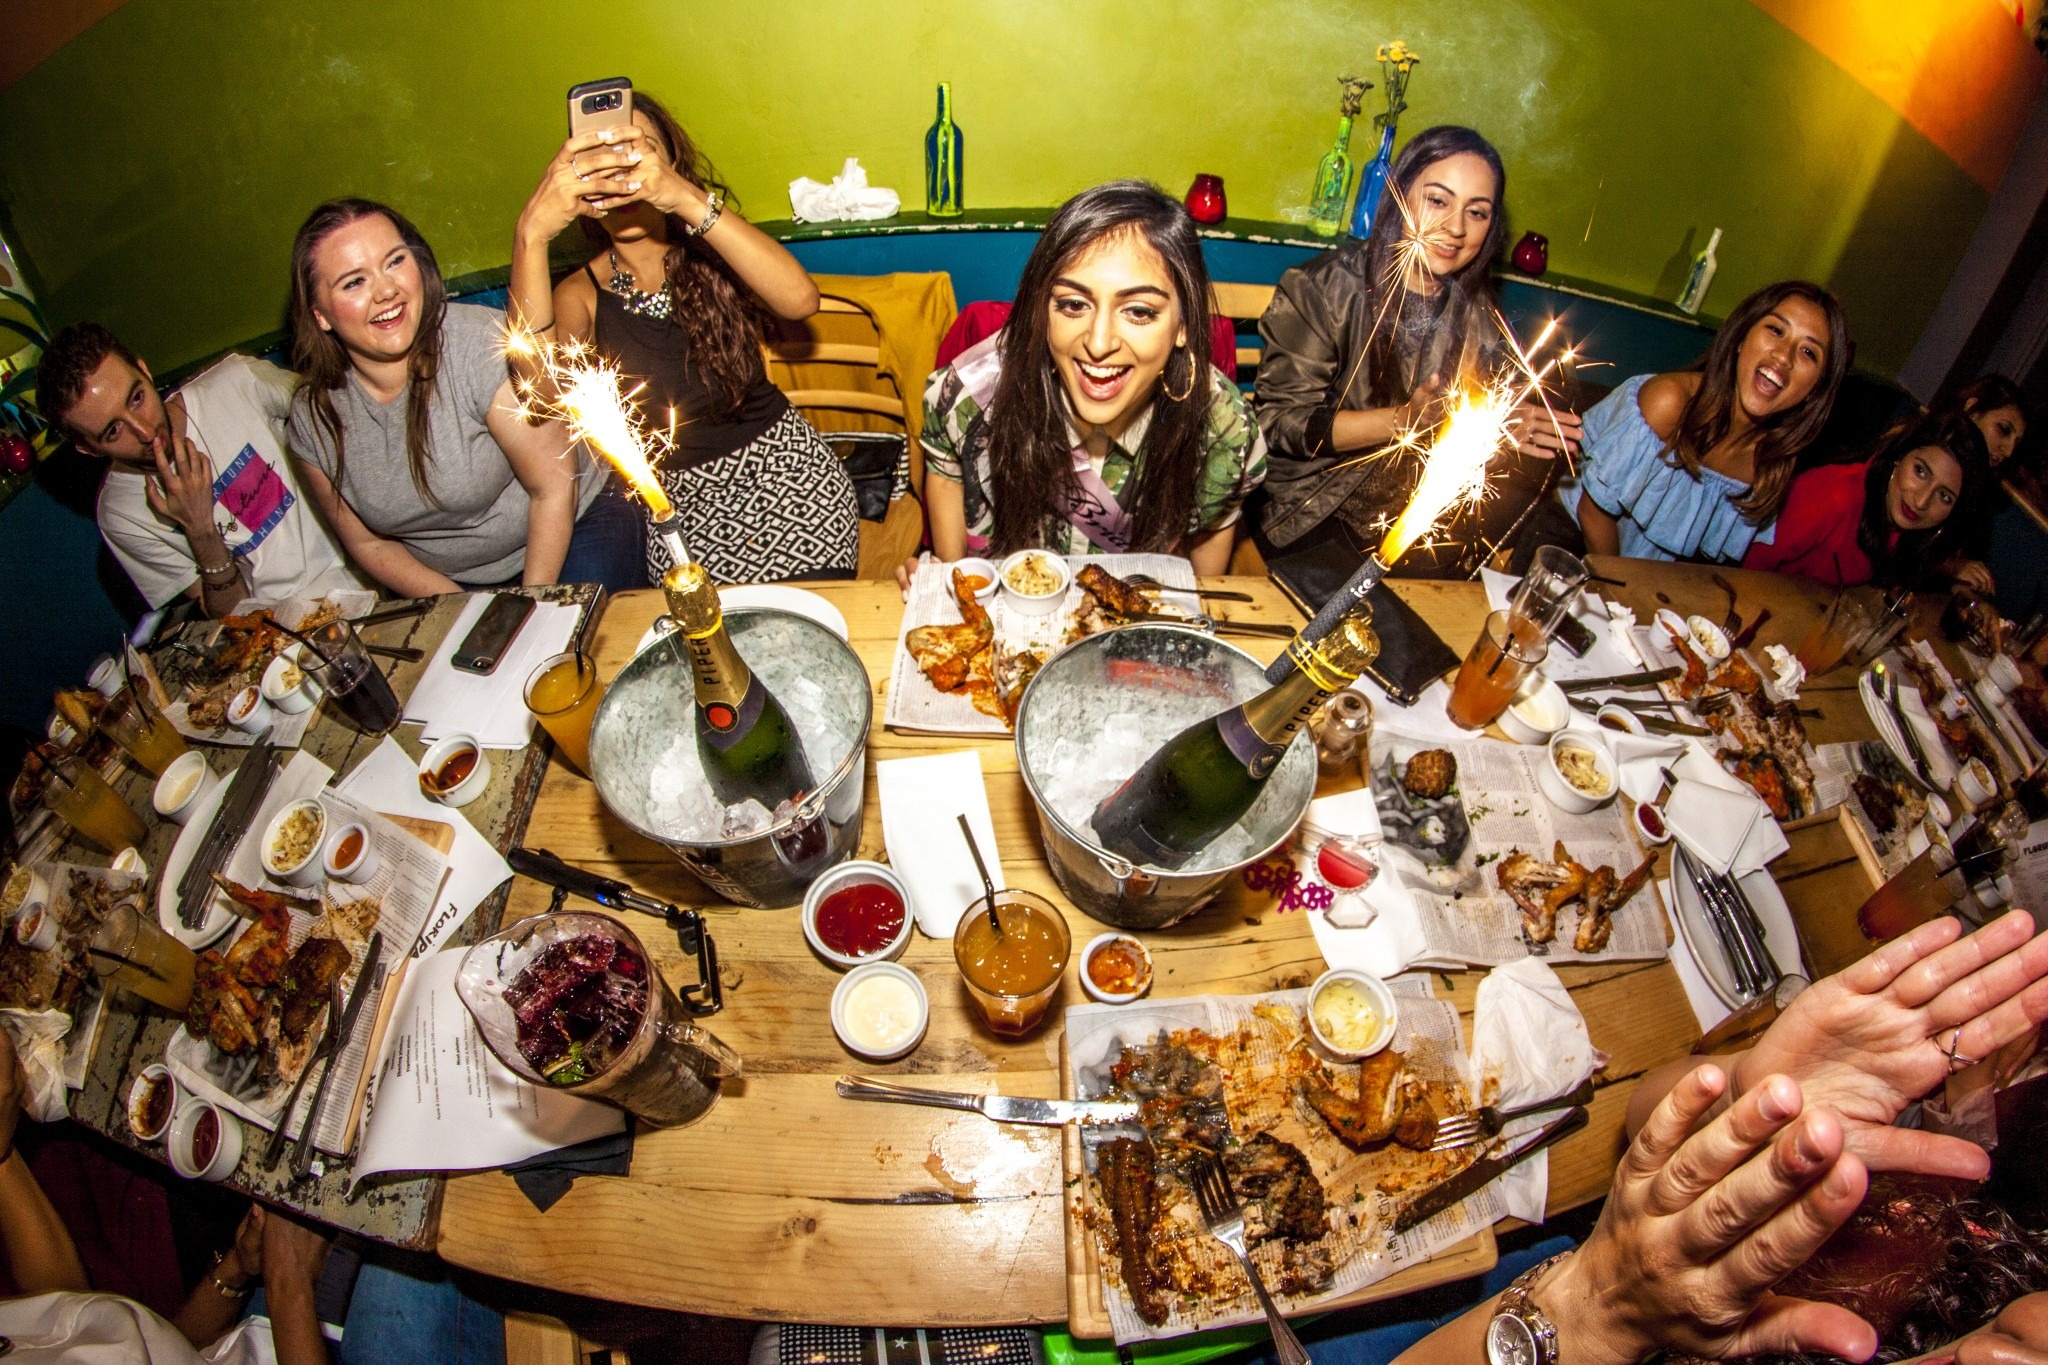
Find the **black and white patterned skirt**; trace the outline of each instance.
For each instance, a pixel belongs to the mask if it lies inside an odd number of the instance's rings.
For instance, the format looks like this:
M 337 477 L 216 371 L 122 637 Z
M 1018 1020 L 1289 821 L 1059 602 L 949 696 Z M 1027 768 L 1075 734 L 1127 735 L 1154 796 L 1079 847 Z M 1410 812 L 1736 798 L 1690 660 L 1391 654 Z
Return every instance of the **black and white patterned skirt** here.
M 853 485 L 836 457 L 802 415 L 791 408 L 764 433 L 736 451 L 682 471 L 660 470 L 660 480 L 675 506 L 687 552 L 720 583 L 758 583 L 801 577 L 850 576 L 857 566 L 858 520 Z M 649 581 L 657 586 L 672 560 L 662 542 L 650 536 L 646 547 Z

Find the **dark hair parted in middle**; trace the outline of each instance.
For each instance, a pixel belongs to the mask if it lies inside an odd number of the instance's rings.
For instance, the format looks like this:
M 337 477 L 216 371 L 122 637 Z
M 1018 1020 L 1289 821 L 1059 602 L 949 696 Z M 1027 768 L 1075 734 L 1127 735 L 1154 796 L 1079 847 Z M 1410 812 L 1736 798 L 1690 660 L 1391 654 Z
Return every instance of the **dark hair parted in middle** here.
M 1118 496 L 1132 520 L 1132 551 L 1170 550 L 1189 532 L 1196 510 L 1212 391 L 1208 349 L 1211 332 L 1210 284 L 1194 222 L 1180 203 L 1149 182 L 1126 180 L 1096 186 L 1069 199 L 1048 221 L 1024 269 L 1013 310 L 1003 331 L 1001 374 L 984 418 L 989 444 L 993 547 L 998 553 L 1044 544 L 1079 486 L 1072 466 L 1066 390 L 1047 339 L 1054 281 L 1090 248 L 1118 234 L 1135 233 L 1159 255 L 1176 295 L 1187 344 L 1169 359 L 1151 398 L 1152 416 L 1142 442 L 1136 476 Z
M 1703 359 L 1695 367 L 1703 380 L 1685 404 L 1663 457 L 1698 480 L 1702 458 L 1729 436 L 1738 399 L 1740 350 L 1750 332 L 1791 298 L 1802 298 L 1821 310 L 1830 333 L 1819 379 L 1801 402 L 1761 420 L 1753 454 L 1754 478 L 1747 493 L 1732 503 L 1751 526 L 1762 526 L 1777 516 L 1794 474 L 1796 457 L 1820 435 L 1853 352 L 1843 308 L 1834 294 L 1811 282 L 1792 280 L 1769 285 L 1745 297 L 1717 331 Z
M 315 311 L 318 287 L 312 258 L 320 244 L 336 231 L 362 219 L 381 215 L 392 224 L 417 266 L 422 282 L 421 316 L 408 356 L 406 439 L 409 470 L 414 487 L 431 507 L 441 506 L 430 488 L 428 472 L 432 458 L 429 417 L 441 352 L 441 329 L 446 314 L 447 292 L 433 251 L 415 226 L 395 210 L 366 198 L 340 198 L 321 204 L 310 213 L 296 234 L 292 249 L 289 312 L 289 350 L 292 366 L 303 378 L 292 402 L 307 404 L 320 431 L 333 443 L 334 455 L 333 485 L 342 489 L 345 465 L 345 432 L 331 394 L 347 382 L 352 362 L 340 337 L 321 327 Z
M 1889 431 L 1872 455 L 1865 478 L 1863 511 L 1857 529 L 1857 541 L 1873 567 L 1874 580 L 1915 587 L 1946 559 L 1974 513 L 1978 511 L 1990 469 L 1986 443 L 1973 420 L 1959 412 L 1929 414 Z M 1956 504 L 1947 517 L 1932 528 L 1910 531 L 1892 525 L 1887 497 L 1891 477 L 1901 462 L 1916 451 L 1931 448 L 1943 450 L 1958 462 L 1963 481 Z

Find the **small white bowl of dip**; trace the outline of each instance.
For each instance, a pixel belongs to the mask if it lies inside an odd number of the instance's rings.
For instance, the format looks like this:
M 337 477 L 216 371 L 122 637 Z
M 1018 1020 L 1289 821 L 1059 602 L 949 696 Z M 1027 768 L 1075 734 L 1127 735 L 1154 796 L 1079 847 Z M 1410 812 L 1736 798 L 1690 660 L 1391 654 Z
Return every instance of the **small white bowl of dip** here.
M 914 972 L 897 962 L 881 961 L 855 967 L 843 977 L 831 996 L 830 1015 L 833 1029 L 841 1044 L 857 1055 L 873 1061 L 893 1061 L 913 1051 L 923 1039 L 929 1024 L 930 1002 L 922 982 Z
M 1001 563 L 999 577 L 1005 601 L 1014 610 L 1027 615 L 1039 615 L 1053 612 L 1064 602 L 1073 573 L 1062 557 L 1046 550 L 1032 549 L 1015 552 Z
M 1307 1003 L 1308 1024 L 1317 1043 L 1335 1058 L 1355 1061 L 1375 1054 L 1387 1047 L 1394 1035 L 1399 1010 L 1392 992 L 1381 978 L 1355 969 L 1341 968 L 1325 972 L 1311 987 Z
M 1571 709 L 1568 698 L 1558 683 L 1539 674 L 1518 695 L 1498 720 L 1501 729 L 1518 744 L 1529 745 L 1545 744 L 1568 723 Z

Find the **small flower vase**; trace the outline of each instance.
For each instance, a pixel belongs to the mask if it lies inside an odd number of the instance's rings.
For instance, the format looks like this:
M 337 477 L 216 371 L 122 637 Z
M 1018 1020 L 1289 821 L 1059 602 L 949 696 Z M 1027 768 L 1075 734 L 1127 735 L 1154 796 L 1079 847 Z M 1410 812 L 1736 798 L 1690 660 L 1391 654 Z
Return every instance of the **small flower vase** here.
M 925 155 L 927 215 L 936 218 L 960 217 L 964 210 L 963 188 L 964 136 L 953 119 L 950 82 L 942 82 L 938 84 L 936 120 L 926 134 Z
M 1524 234 L 1513 249 L 1512 264 L 1517 271 L 1530 276 L 1541 276 L 1547 268 L 1547 238 L 1537 232 L 1531 231 Z
M 1371 236 L 1379 203 L 1387 186 L 1396 131 L 1396 122 L 1389 120 L 1383 125 L 1381 142 L 1376 157 L 1360 176 L 1360 187 L 1354 207 L 1350 231 L 1352 237 L 1364 239 Z
M 1228 212 L 1223 178 L 1210 174 L 1197 174 L 1187 192 L 1184 203 L 1191 216 L 1199 223 L 1210 225 L 1222 222 Z

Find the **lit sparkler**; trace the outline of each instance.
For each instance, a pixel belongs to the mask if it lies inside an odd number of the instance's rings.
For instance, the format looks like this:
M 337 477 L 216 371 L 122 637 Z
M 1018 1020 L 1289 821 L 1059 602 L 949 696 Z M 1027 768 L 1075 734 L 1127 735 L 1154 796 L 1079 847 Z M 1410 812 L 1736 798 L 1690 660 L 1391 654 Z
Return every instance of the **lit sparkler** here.
M 506 352 L 513 357 L 535 361 L 542 369 L 542 382 L 523 381 L 517 386 L 529 415 L 564 421 L 573 440 L 582 440 L 617 468 L 646 506 L 654 528 L 677 566 L 691 563 L 677 527 L 674 508 L 654 469 L 654 459 L 665 437 L 647 431 L 638 420 L 637 396 L 643 386 L 622 390 L 620 369 L 580 340 L 557 346 L 516 326 L 507 331 Z

